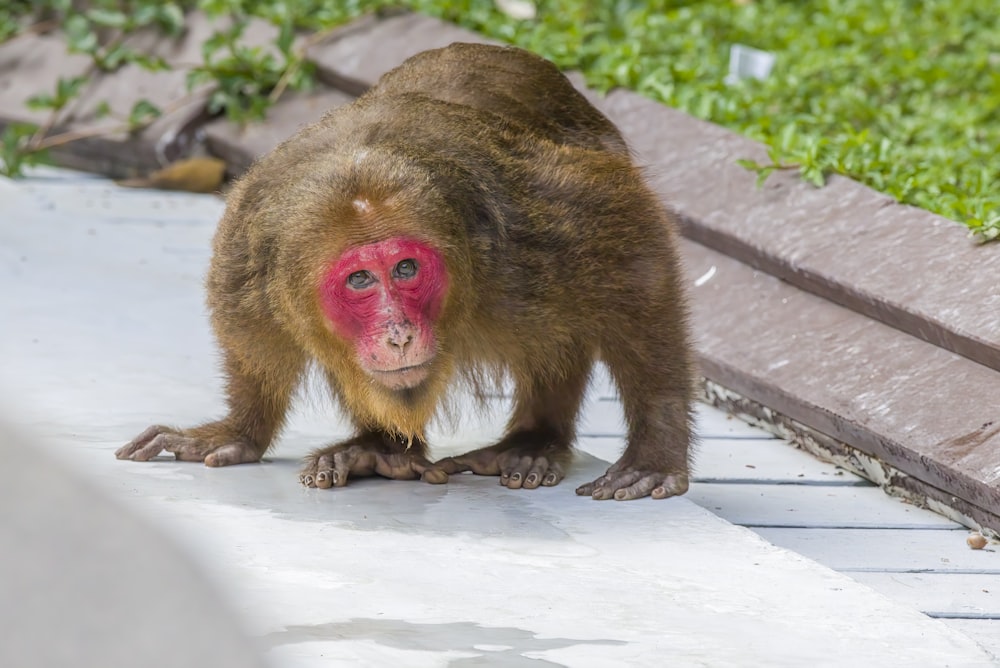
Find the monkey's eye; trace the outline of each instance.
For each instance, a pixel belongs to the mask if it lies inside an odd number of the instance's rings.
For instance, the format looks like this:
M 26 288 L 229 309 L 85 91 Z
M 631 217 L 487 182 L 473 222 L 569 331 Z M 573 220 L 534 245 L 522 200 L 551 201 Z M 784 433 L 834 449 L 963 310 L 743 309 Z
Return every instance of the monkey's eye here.
M 417 272 L 417 262 L 412 259 L 407 259 L 399 262 L 395 267 L 393 272 L 395 277 L 404 279 L 413 277 Z
M 349 275 L 347 281 L 350 287 L 354 289 L 362 289 L 370 286 L 376 281 L 370 272 L 366 270 L 360 270 Z

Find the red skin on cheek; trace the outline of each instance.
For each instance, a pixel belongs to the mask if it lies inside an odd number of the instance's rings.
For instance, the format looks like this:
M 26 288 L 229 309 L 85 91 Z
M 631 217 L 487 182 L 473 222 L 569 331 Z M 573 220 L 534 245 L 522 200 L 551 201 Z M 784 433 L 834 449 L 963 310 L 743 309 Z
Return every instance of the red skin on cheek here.
M 421 241 L 404 237 L 394 237 L 382 241 L 348 249 L 334 261 L 320 281 L 319 292 L 321 305 L 335 332 L 354 343 L 362 366 L 379 371 L 421 364 L 431 360 L 435 351 L 433 325 L 440 312 L 447 289 L 448 277 L 442 254 Z M 350 286 L 348 279 L 352 273 L 366 271 L 375 279 L 372 285 L 359 289 Z M 416 274 L 408 278 L 393 275 L 394 268 L 403 260 L 414 260 L 417 266 Z M 394 332 L 398 340 L 399 332 L 410 333 L 413 342 L 403 351 L 389 343 Z

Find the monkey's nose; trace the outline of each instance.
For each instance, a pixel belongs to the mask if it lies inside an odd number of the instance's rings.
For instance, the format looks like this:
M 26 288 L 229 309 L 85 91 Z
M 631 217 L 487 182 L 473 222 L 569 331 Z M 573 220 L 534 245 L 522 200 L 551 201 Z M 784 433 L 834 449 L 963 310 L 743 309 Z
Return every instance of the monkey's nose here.
M 405 354 L 410 346 L 414 338 L 412 333 L 407 332 L 391 331 L 387 339 L 387 343 L 391 349 L 397 350 L 400 354 Z

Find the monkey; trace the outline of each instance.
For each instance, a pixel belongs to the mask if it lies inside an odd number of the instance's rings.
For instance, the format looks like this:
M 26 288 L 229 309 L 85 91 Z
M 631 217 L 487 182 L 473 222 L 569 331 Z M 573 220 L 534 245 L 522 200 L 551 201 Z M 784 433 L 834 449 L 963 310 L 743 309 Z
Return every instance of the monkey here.
M 354 427 L 350 439 L 315 450 L 306 460 L 299 482 L 310 488 L 343 487 L 351 479 L 374 475 L 439 484 L 462 471 L 496 477 L 509 490 L 558 485 L 572 459 L 578 412 L 595 363 L 604 362 L 616 385 L 628 427 L 625 452 L 602 476 L 575 489 L 577 494 L 599 500 L 672 497 L 688 490 L 695 376 L 674 217 L 650 188 L 617 127 L 581 95 L 551 62 L 519 48 L 458 43 L 411 57 L 350 104 L 336 108 L 259 159 L 233 186 L 215 235 L 207 282 L 207 299 L 214 332 L 221 350 L 229 414 L 220 420 L 185 429 L 153 425 L 117 451 L 117 458 L 145 461 L 165 452 L 214 467 L 259 461 L 275 440 L 306 368 L 314 363 Z M 502 437 L 491 445 L 431 462 L 424 431 L 456 387 L 489 388 L 507 381 L 513 388 L 512 411 Z

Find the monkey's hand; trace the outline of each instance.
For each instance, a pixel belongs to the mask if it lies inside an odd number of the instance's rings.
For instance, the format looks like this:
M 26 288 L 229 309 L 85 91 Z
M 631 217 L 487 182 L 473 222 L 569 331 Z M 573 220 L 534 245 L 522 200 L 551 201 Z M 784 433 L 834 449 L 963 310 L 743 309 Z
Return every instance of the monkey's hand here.
M 147 461 L 164 452 L 173 453 L 178 460 L 187 461 L 203 461 L 205 465 L 214 467 L 256 462 L 260 460 L 263 452 L 234 433 L 225 423 L 217 422 L 186 430 L 181 430 L 158 425 L 149 427 L 127 444 L 116 451 L 116 458 L 137 461 Z
M 470 471 L 478 475 L 500 476 L 500 484 L 511 489 L 534 489 L 540 486 L 553 486 L 559 483 L 565 475 L 564 460 L 568 458 L 569 449 L 559 448 L 511 447 L 502 440 L 501 443 L 472 451 L 459 456 L 444 458 L 436 463 L 449 474 Z
M 314 452 L 307 458 L 299 478 L 303 485 L 313 488 L 343 487 L 347 485 L 349 477 L 364 477 L 376 475 L 399 480 L 419 479 L 432 484 L 446 483 L 449 475 L 440 467 L 432 463 L 420 453 L 423 448 L 414 448 L 413 452 L 404 448 L 386 447 L 384 443 L 368 437 L 361 437 Z
M 613 498 L 617 500 L 630 500 L 650 496 L 656 500 L 683 494 L 688 490 L 689 482 L 687 473 L 665 473 L 627 464 L 620 460 L 608 469 L 606 474 L 589 483 L 582 485 L 576 489 L 576 495 L 589 496 L 596 500 L 605 500 Z

